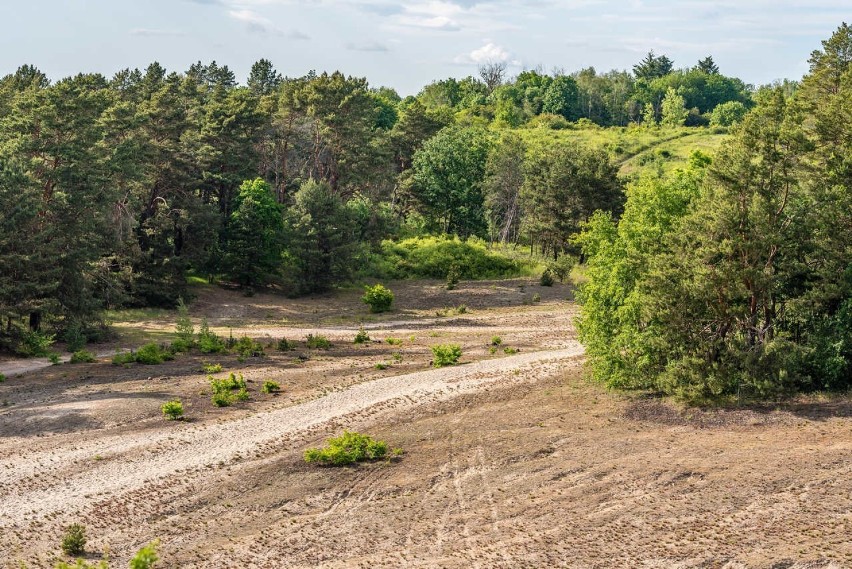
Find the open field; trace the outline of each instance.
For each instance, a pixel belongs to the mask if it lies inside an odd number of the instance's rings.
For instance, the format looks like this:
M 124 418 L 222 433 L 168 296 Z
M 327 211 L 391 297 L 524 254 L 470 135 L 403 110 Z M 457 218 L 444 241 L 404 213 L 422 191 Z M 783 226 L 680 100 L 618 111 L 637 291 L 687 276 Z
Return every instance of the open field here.
M 650 169 L 655 172 L 659 168 L 665 173 L 686 165 L 692 152 L 698 150 L 712 156 L 730 135 L 703 127 L 659 128 L 644 128 L 635 127 L 623 127 L 553 130 L 541 128 L 529 129 L 518 129 L 517 131 L 531 149 L 546 149 L 556 142 L 581 144 L 606 150 L 614 164 L 618 166 L 620 176 L 629 179 L 639 176 L 642 171 Z
M 270 344 L 283 337 L 297 342 L 296 350 L 238 361 L 235 355 L 188 355 L 158 366 L 115 367 L 107 363 L 39 367 L 0 383 L 0 566 L 51 567 L 64 526 L 77 521 L 87 526 L 92 560 L 106 552 L 121 567 L 136 549 L 159 537 L 164 567 L 595 567 L 807 568 L 852 567 L 852 400 L 809 398 L 758 408 L 701 411 L 637 394 L 610 393 L 587 380 L 572 324 L 576 312 L 569 286 L 544 288 L 527 279 L 464 284 L 448 292 L 436 282 L 391 283 L 398 297 L 394 313 L 369 316 L 355 289 L 296 301 L 263 294 L 248 298 L 212 287 L 202 288 L 191 310 L 193 318 L 206 317 L 218 334 L 248 335 Z M 305 465 L 301 452 L 346 428 L 366 432 L 406 451 L 400 460 L 333 469 Z M 174 326 L 173 312 L 113 314 L 121 337 L 103 353 L 152 337 L 167 340 Z M 245 374 L 252 400 L 225 408 L 213 407 L 203 363 Z M 463 365 L 431 370 L 431 344 L 461 343 Z M 159 405 L 175 396 L 183 400 L 189 420 L 169 423 L 160 416 Z M 306 334 L 324 334 L 335 344 L 329 351 L 305 347 Z M 374 342 L 358 347 L 351 342 L 361 321 Z M 261 394 L 259 387 L 266 378 L 282 384 L 280 395 Z M 501 349 L 492 355 L 488 345 L 493 335 L 502 338 Z

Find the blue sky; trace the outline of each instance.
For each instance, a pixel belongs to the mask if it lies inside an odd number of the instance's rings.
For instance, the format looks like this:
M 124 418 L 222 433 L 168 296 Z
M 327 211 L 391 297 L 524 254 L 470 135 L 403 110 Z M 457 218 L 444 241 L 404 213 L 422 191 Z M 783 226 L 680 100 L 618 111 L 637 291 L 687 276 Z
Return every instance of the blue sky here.
M 592 65 L 598 70 L 629 69 L 651 49 L 674 60 L 676 67 L 688 67 L 710 53 L 724 73 L 758 85 L 782 78 L 797 79 L 806 72 L 808 55 L 844 21 L 852 21 L 851 0 L 488 0 L 143 0 L 0 0 L 0 74 L 12 73 L 20 64 L 33 63 L 54 79 L 82 71 L 93 71 L 111 75 L 124 67 L 144 67 L 155 59 L 170 70 L 183 71 L 197 60 L 229 65 L 243 82 L 253 62 L 266 57 L 285 75 L 299 76 L 314 68 L 367 77 L 373 86 L 394 86 L 402 95 L 413 94 L 432 79 L 475 74 L 479 62 L 506 61 L 513 73 L 526 68 L 560 69 L 570 72 Z

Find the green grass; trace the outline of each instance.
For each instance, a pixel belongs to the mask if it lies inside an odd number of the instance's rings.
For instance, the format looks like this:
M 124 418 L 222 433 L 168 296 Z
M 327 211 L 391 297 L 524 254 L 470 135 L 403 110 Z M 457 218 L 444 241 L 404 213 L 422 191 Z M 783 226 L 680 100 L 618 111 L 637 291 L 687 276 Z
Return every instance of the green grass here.
M 701 127 L 687 127 L 675 128 L 611 127 L 604 128 L 552 130 L 545 128 L 521 128 L 516 131 L 528 145 L 528 151 L 533 154 L 555 143 L 583 144 L 595 148 L 601 148 L 607 151 L 615 164 L 619 166 L 621 176 L 631 178 L 637 176 L 646 168 L 662 167 L 663 171 L 671 171 L 686 164 L 692 151 L 697 150 L 713 155 L 728 135 L 714 133 L 712 129 Z

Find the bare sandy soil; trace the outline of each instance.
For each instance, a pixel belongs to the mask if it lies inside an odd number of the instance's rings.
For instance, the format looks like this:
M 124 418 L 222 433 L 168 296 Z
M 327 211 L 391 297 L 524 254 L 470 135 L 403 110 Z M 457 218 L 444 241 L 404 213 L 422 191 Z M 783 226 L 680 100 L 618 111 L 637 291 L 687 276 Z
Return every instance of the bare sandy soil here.
M 608 392 L 587 381 L 572 324 L 575 311 L 569 287 L 541 288 L 527 280 L 467 284 L 449 293 L 437 283 L 396 283 L 398 310 L 382 317 L 368 316 L 355 291 L 295 301 L 264 294 L 252 298 L 206 288 L 192 307 L 194 317 L 206 316 L 217 331 L 269 340 L 288 337 L 298 348 L 240 362 L 233 356 L 184 356 L 161 366 L 115 367 L 108 363 L 50 366 L 13 376 L 0 386 L 0 565 L 50 567 L 60 556 L 58 544 L 65 526 L 76 521 L 87 526 L 92 561 L 107 555 L 119 567 L 141 546 L 159 537 L 164 567 L 613 567 L 791 568 L 852 567 L 852 400 L 804 398 L 767 407 L 726 410 L 688 410 L 666 400 Z M 304 464 L 301 452 L 346 428 L 368 433 L 406 451 L 400 460 L 333 469 Z M 246 375 L 252 400 L 222 409 L 212 406 L 208 378 L 199 369 L 207 361 Z M 429 346 L 449 341 L 463 345 L 462 365 L 433 370 Z M 169 318 L 120 324 L 127 337 L 158 336 L 174 327 Z M 164 422 L 158 406 L 175 396 L 184 400 L 188 421 Z M 308 350 L 303 341 L 307 333 L 327 335 L 335 344 L 330 350 Z M 360 320 L 375 342 L 359 347 L 351 343 Z M 259 387 L 268 378 L 283 385 L 280 395 L 261 394 Z M 501 336 L 502 348 L 491 354 L 491 337 Z M 0 372 L 11 371 L 13 362 L 0 362 Z M 504 354 L 503 345 L 520 351 Z

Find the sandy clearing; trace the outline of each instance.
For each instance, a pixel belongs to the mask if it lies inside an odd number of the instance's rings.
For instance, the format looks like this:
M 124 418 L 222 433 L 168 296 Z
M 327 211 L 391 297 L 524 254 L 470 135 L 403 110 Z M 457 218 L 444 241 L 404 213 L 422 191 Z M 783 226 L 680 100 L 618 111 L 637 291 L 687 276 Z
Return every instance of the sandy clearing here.
M 475 391 L 491 383 L 506 385 L 552 374 L 565 362 L 583 354 L 583 347 L 573 341 L 571 346 L 563 349 L 525 353 L 511 357 L 388 377 L 359 384 L 299 405 L 257 413 L 251 416 L 205 426 L 177 425 L 174 430 L 103 437 L 76 444 L 73 448 L 55 448 L 49 451 L 23 449 L 12 458 L 0 461 L 4 484 L 0 492 L 3 509 L 0 527 L 14 527 L 27 521 L 72 511 L 81 511 L 94 503 L 180 473 L 186 478 L 186 471 L 199 470 L 255 453 L 281 440 L 343 417 L 378 407 L 395 409 L 443 400 L 461 394 Z M 84 459 L 90 459 L 97 454 L 106 458 L 122 454 L 122 460 L 87 461 L 84 469 L 78 464 Z M 15 440 L 7 440 L 4 445 L 15 444 Z

